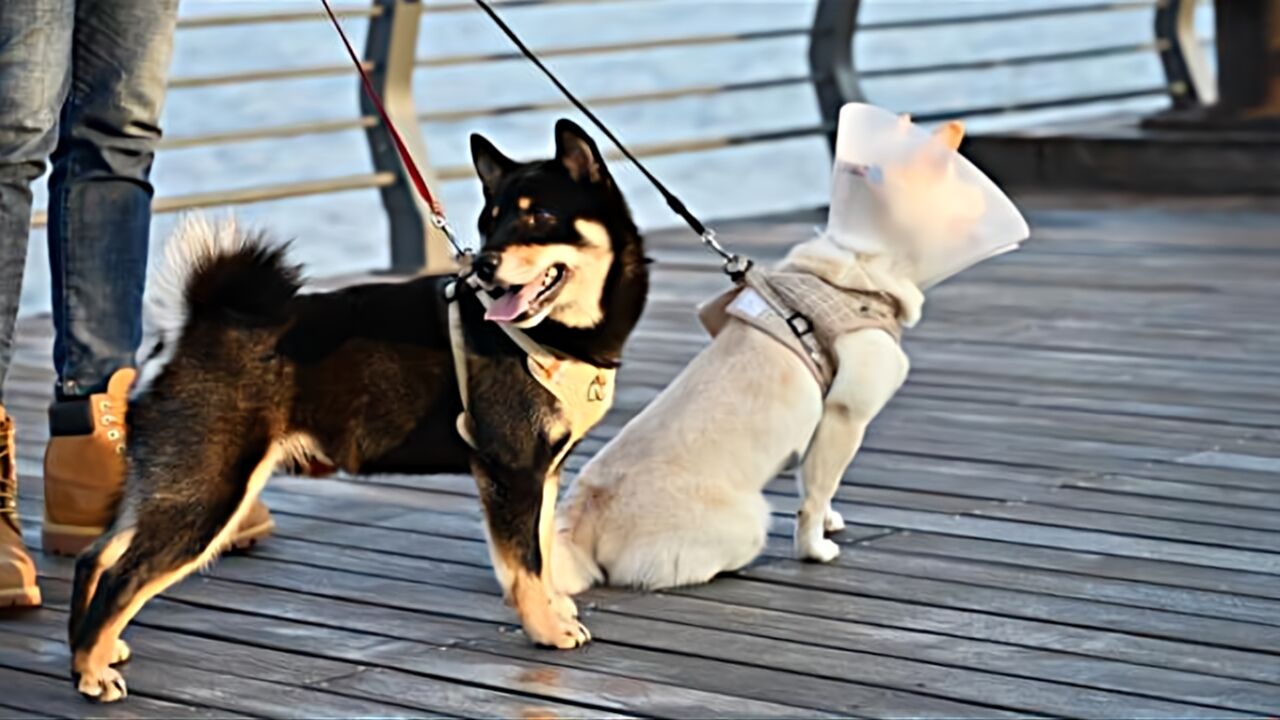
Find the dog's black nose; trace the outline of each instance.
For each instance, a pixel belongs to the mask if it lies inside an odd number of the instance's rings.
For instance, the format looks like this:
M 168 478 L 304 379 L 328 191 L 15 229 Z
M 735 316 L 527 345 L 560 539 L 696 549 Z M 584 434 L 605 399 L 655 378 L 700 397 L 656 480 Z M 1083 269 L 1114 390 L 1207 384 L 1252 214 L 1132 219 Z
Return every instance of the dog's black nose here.
M 486 252 L 480 254 L 474 262 L 474 268 L 479 279 L 485 282 L 493 282 L 496 274 L 499 262 L 497 254 Z

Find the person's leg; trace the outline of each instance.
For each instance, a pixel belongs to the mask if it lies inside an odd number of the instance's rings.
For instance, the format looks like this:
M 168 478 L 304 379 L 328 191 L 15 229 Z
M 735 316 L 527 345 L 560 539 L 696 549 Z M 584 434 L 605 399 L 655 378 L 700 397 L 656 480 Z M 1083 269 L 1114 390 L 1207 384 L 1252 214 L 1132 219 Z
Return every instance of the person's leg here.
M 49 240 L 55 332 L 54 362 L 60 400 L 104 392 L 112 373 L 134 365 L 134 355 L 141 338 L 141 308 L 147 261 L 152 193 L 149 177 L 160 132 L 159 123 L 171 54 L 178 0 L 78 0 L 75 11 L 71 89 L 61 115 L 61 126 L 50 184 Z
M 50 218 L 49 239 L 55 332 L 54 362 L 58 377 L 56 400 L 50 412 L 51 440 L 45 454 L 45 551 L 75 555 L 95 539 L 109 523 L 123 478 L 124 422 L 136 353 L 141 337 L 141 311 L 146 272 L 153 190 L 149 180 L 156 145 L 176 22 L 177 0 L 76 0 L 71 89 L 62 113 L 50 184 Z M 255 502 L 231 541 L 235 547 L 245 547 L 270 533 L 274 524 L 264 505 Z
M 152 193 L 149 177 L 155 150 L 176 21 L 177 0 L 75 0 L 70 89 L 62 108 L 50 182 L 48 232 L 55 339 L 53 360 L 57 378 L 55 401 L 50 409 L 50 441 L 45 453 L 45 514 L 42 532 L 45 552 L 76 555 L 108 526 L 123 479 L 127 397 L 133 378 L 134 355 L 141 338 L 141 306 L 146 273 Z
M 72 0 L 3 0 L 0 4 L 0 403 L 3 399 L 3 385 L 12 356 L 15 321 L 20 300 L 22 276 L 30 230 L 32 202 L 31 183 L 43 173 L 45 159 L 54 148 L 58 112 L 66 95 L 69 77 L 72 18 Z M 17 464 L 13 420 L 0 404 L 0 607 L 39 605 L 41 600 L 34 567 L 23 543 L 17 513 Z
M 30 232 L 32 201 L 31 183 L 43 174 L 46 159 L 55 148 L 59 112 L 69 86 L 73 0 L 5 0 L 0 3 L 0 210 L 0 310 L 0 401 L 3 397 L 3 385 L 12 356 L 14 327 L 21 293 L 22 278 Z

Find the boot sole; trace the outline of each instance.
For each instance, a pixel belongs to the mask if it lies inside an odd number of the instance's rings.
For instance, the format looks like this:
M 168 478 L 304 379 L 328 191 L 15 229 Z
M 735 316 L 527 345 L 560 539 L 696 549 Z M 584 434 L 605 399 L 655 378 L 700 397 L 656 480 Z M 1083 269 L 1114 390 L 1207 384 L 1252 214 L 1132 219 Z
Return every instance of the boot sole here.
M 4 590 L 0 590 L 0 608 L 34 608 L 42 606 L 42 600 L 39 588 L 24 588 Z
M 95 541 L 107 529 L 103 527 L 90 527 L 66 525 L 50 522 L 46 516 L 42 528 L 42 548 L 44 553 L 57 556 L 76 556 Z
M 89 546 L 104 532 L 106 528 L 80 527 L 51 523 L 46 520 L 42 530 L 42 541 L 43 551 L 47 554 L 58 556 L 76 556 Z M 230 545 L 230 550 L 241 551 L 248 550 L 258 542 L 270 536 L 276 527 L 274 521 L 269 519 L 255 527 L 241 530 L 233 538 Z M 0 598 L 0 606 L 4 600 Z

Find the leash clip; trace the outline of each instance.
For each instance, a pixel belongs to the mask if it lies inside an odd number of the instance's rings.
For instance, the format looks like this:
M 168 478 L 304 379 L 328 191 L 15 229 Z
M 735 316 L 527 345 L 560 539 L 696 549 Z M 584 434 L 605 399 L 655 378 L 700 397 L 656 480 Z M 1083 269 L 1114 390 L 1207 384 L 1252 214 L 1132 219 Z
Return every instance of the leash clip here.
M 716 253 L 725 261 L 723 271 L 735 281 L 739 281 L 752 266 L 752 260 L 730 252 L 719 243 L 714 229 L 706 228 L 700 236 L 703 244 Z

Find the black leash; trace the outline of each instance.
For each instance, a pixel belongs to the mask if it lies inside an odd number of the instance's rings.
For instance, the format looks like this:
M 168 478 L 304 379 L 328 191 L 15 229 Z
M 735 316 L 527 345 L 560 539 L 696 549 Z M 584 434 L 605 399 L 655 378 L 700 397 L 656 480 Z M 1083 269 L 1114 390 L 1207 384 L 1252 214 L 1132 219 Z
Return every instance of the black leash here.
M 572 93 L 499 15 L 486 0 L 474 0 L 478 5 L 531 63 L 537 67 L 565 97 L 572 105 L 591 121 L 644 176 L 662 196 L 671 210 L 681 217 L 700 238 L 704 245 L 725 259 L 725 272 L 736 278 L 745 272 L 750 265 L 750 261 L 726 250 L 717 240 L 715 231 L 702 223 L 683 202 L 656 177 L 589 108 Z

